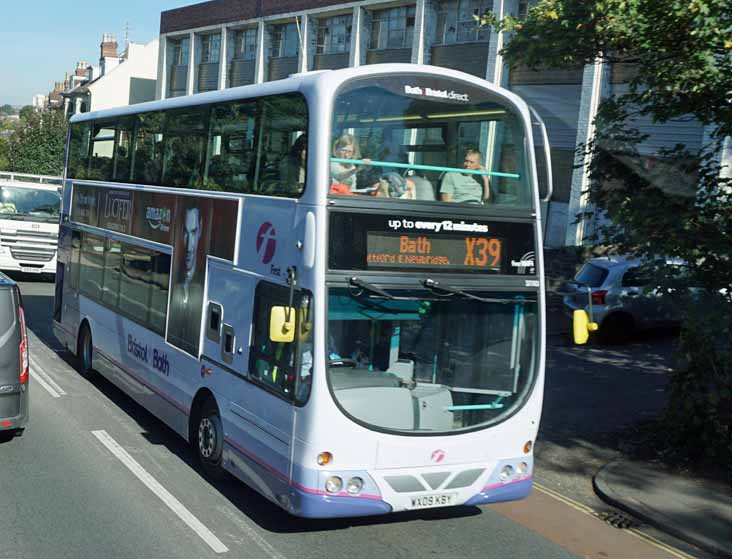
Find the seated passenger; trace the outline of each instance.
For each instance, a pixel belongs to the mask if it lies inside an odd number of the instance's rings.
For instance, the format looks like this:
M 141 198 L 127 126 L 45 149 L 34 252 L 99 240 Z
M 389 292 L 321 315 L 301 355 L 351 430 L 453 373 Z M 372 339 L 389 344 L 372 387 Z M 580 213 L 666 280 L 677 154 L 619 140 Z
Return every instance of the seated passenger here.
M 375 196 L 403 199 L 416 199 L 416 186 L 414 181 L 410 178 L 403 177 L 397 173 L 387 173 L 378 181 Z
M 291 147 L 287 157 L 280 162 L 280 179 L 287 184 L 289 193 L 299 193 L 303 191 L 305 182 L 307 162 L 307 134 L 301 134 L 294 142 Z
M 473 203 L 481 204 L 490 201 L 490 182 L 487 175 L 464 174 L 459 172 L 447 172 L 442 180 L 440 195 L 442 201 L 454 202 Z M 482 164 L 480 153 L 474 150 L 467 150 L 464 157 L 463 168 L 467 170 L 485 170 Z
M 331 162 L 331 182 L 346 185 L 351 192 L 357 188 L 357 173 L 367 168 L 371 163 L 371 159 L 363 158 L 364 165 L 356 165 L 349 163 Z M 349 134 L 343 134 L 335 142 L 333 148 L 333 156 L 342 159 L 360 159 L 361 157 L 357 142 L 354 136 Z

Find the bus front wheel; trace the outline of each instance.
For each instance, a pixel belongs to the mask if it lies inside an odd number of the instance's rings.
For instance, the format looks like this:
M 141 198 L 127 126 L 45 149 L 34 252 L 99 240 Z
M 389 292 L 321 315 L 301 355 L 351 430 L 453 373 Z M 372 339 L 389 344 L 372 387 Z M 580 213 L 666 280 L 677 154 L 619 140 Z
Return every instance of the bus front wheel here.
M 80 332 L 77 346 L 78 368 L 79 373 L 84 377 L 88 379 L 93 377 L 94 373 L 92 365 L 93 348 L 91 332 L 88 324 L 84 323 Z
M 214 400 L 208 399 L 201 408 L 196 422 L 195 449 L 197 457 L 206 474 L 211 478 L 217 480 L 223 479 L 226 473 L 223 467 L 223 430 L 221 418 Z

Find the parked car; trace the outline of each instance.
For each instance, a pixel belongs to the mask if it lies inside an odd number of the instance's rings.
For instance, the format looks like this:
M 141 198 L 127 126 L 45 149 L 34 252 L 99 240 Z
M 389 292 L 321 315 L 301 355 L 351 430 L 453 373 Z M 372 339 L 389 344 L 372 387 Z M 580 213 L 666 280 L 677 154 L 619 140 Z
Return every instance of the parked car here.
M 574 279 L 566 283 L 560 290 L 562 294 L 565 312 L 570 318 L 575 310 L 581 309 L 590 312 L 589 300 L 592 304 L 592 319 L 599 325 L 598 336 L 605 341 L 618 342 L 626 340 L 634 331 L 660 327 L 671 327 L 679 325 L 679 317 L 672 307 L 660 297 L 656 289 L 651 286 L 652 276 L 648 267 L 637 259 L 622 257 L 598 257 L 590 260 L 579 270 Z
M 20 291 L 16 283 L 0 272 L 0 442 L 22 434 L 28 421 L 29 407 L 29 362 L 27 333 Z

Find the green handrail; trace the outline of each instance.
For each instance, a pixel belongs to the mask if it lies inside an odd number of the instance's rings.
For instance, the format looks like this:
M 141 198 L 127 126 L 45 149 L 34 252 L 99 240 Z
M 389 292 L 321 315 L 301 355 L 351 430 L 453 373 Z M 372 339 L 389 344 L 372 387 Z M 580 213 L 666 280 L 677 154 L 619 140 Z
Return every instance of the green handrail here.
M 520 178 L 520 174 L 489 171 L 471 170 L 460 168 L 454 168 L 438 166 L 415 164 L 408 164 L 378 161 L 372 160 L 370 165 L 379 167 L 412 169 L 443 172 L 458 172 L 464 174 L 486 175 L 518 179 Z M 355 165 L 366 165 L 363 160 L 348 159 L 331 157 L 332 162 L 352 164 Z

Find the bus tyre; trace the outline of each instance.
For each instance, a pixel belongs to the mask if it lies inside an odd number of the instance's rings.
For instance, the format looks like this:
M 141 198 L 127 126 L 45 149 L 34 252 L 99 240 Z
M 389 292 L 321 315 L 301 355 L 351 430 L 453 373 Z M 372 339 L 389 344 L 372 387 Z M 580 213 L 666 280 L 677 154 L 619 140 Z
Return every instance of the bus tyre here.
M 77 350 L 78 364 L 78 371 L 84 378 L 91 379 L 94 375 L 94 371 L 92 366 L 93 348 L 91 332 L 89 326 L 85 323 L 80 331 Z
M 196 423 L 196 429 L 194 442 L 196 454 L 201 465 L 205 472 L 211 479 L 218 480 L 224 479 L 226 473 L 223 467 L 223 431 L 222 422 L 216 404 L 212 399 L 208 399 L 201 408 Z

